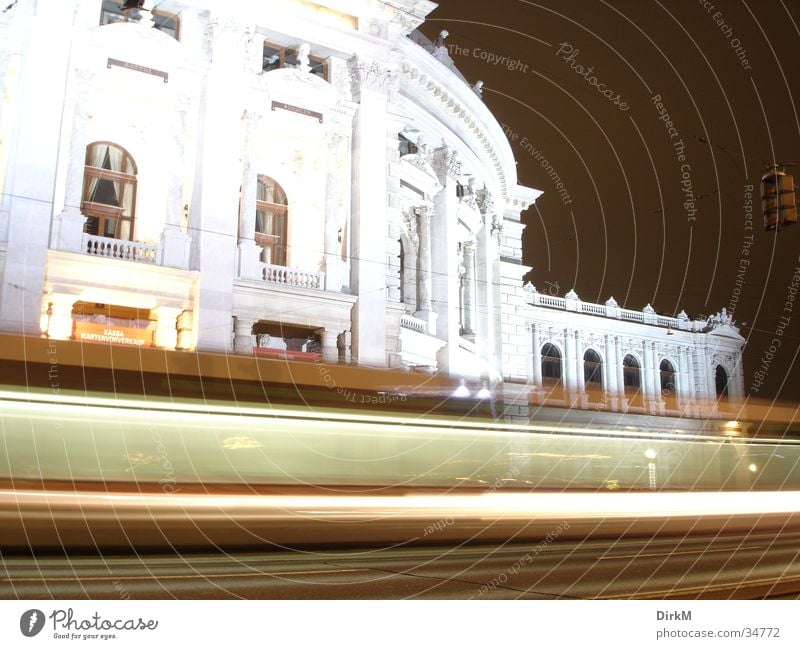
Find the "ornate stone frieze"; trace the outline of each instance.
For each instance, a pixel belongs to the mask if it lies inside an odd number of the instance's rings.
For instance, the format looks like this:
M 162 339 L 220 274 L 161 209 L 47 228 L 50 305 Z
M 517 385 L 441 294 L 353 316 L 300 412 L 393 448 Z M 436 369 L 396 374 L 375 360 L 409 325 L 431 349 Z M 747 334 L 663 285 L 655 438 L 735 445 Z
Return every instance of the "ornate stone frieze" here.
M 354 87 L 353 92 L 355 96 L 363 88 L 376 91 L 386 92 L 391 88 L 396 79 L 394 71 L 378 62 L 359 59 L 355 59 L 349 66 L 350 80 Z

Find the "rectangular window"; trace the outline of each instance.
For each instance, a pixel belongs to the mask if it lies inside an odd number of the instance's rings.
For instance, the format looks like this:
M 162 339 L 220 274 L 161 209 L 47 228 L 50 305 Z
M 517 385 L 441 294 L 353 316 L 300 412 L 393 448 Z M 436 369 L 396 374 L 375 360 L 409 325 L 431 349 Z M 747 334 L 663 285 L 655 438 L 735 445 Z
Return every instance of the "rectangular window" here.
M 120 3 L 115 0 L 103 0 L 101 7 L 101 13 L 99 23 L 101 26 L 120 22 L 138 22 L 138 15 L 136 12 L 142 10 L 130 10 L 126 12 L 122 11 Z M 175 39 L 180 41 L 180 21 L 178 15 L 157 8 L 152 10 L 152 15 L 154 23 L 154 28 L 165 33 Z
M 275 206 L 259 205 L 256 214 L 256 227 L 255 238 L 256 244 L 264 248 L 261 257 L 261 261 L 268 264 L 280 266 L 286 266 L 286 216 L 285 207 L 283 210 Z
M 263 56 L 262 69 L 266 72 L 282 68 L 293 68 L 299 66 L 298 50 L 292 48 L 288 48 L 265 41 L 263 48 Z M 310 73 L 324 80 L 328 81 L 328 67 L 325 59 L 314 55 L 309 55 L 309 63 L 311 67 Z
M 410 140 L 402 134 L 398 134 L 398 144 L 399 152 L 401 157 L 406 155 L 415 154 L 418 152 L 417 145 Z

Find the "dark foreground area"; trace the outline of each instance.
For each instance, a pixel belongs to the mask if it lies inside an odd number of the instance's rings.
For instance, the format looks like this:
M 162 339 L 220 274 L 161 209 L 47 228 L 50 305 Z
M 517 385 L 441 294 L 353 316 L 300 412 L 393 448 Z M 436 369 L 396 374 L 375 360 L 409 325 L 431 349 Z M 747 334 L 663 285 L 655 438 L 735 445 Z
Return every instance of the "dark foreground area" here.
M 778 534 L 728 534 L 616 540 L 560 540 L 494 545 L 457 545 L 379 549 L 211 553 L 44 556 L 3 556 L 0 562 L 0 595 L 4 598 L 43 599 L 110 599 L 169 598 L 350 599 L 367 598 L 398 599 L 592 599 L 596 598 L 643 599 L 742 599 L 771 598 L 796 599 L 800 596 L 800 532 Z

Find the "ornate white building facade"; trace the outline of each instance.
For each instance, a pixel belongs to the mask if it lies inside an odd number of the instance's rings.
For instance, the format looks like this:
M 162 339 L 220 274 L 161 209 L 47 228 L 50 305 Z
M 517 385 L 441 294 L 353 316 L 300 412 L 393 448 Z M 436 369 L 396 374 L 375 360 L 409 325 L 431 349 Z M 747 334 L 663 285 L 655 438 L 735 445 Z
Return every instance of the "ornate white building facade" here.
M 224 2 L 164 0 L 151 11 L 123 10 L 114 0 L 32 0 L 11 5 L 0 17 L 0 330 L 60 339 L 302 359 L 443 372 L 477 379 L 526 383 L 539 395 L 558 383 L 566 399 L 599 385 L 607 408 L 622 409 L 635 404 L 623 387 L 637 385 L 645 411 L 664 412 L 666 391 L 683 405 L 721 393 L 742 396 L 741 337 L 725 315 L 713 322 L 663 318 L 647 310 L 635 316 L 610 302 L 601 306 L 541 295 L 523 284 L 521 215 L 542 193 L 518 184 L 514 156 L 501 127 L 480 98 L 481 83 L 471 86 L 455 68 L 442 43 L 430 43 L 416 30 L 436 4 L 423 0 L 277 0 Z M 672 376 L 661 390 L 663 360 L 672 365 Z M 638 363 L 638 385 L 630 362 Z

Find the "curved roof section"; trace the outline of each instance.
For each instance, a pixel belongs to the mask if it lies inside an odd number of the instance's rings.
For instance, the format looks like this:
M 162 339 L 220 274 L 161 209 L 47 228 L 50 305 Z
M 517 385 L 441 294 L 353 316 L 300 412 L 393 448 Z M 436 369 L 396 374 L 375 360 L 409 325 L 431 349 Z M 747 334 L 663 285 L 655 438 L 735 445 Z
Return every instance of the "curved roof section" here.
M 518 185 L 516 162 L 509 142 L 496 118 L 459 71 L 430 52 L 417 36 L 403 39 L 398 44 L 401 60 L 401 89 L 405 90 L 407 95 L 423 105 L 462 140 L 481 161 L 486 169 L 497 179 L 497 185 L 504 199 L 519 203 L 520 209 L 525 209 L 541 195 L 541 191 Z

